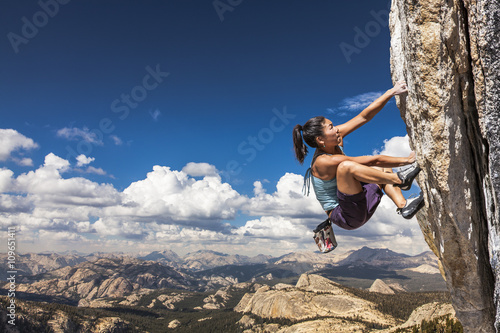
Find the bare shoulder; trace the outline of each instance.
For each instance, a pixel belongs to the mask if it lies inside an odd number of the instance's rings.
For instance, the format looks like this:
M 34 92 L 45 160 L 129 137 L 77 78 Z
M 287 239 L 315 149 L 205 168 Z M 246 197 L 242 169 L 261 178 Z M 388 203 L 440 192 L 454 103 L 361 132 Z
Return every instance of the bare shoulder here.
M 318 156 L 315 165 L 320 166 L 338 166 L 341 162 L 349 159 L 349 157 L 342 154 L 338 154 L 328 155 L 324 155 Z
M 313 175 L 321 179 L 325 180 L 334 178 L 336 175 L 337 168 L 340 163 L 346 160 L 349 160 L 349 157 L 341 154 L 334 154 L 332 155 L 322 155 L 318 157 L 312 169 Z

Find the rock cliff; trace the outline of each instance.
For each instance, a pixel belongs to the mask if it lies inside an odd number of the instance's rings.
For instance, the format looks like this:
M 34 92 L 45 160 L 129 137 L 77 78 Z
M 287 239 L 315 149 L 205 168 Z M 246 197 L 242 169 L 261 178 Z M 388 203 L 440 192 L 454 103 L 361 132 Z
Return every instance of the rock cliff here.
M 17 291 L 32 294 L 52 296 L 61 296 L 68 299 L 79 300 L 80 306 L 91 306 L 90 300 L 109 297 L 113 298 L 122 297 L 131 293 L 146 289 L 171 288 L 186 289 L 190 286 L 195 286 L 195 281 L 172 268 L 161 264 L 128 257 L 120 258 L 101 258 L 94 261 L 86 261 L 72 267 L 69 266 L 30 278 L 37 279 L 32 283 L 22 283 L 17 286 Z
M 500 331 L 499 305 L 500 287 L 500 267 L 498 263 L 500 252 L 500 230 L 499 213 L 500 191 L 500 62 L 500 2 L 491 0 L 417 0 L 411 1 L 393 0 L 390 17 L 391 43 L 391 69 L 393 81 L 406 80 L 410 93 L 397 99 L 397 103 L 407 127 L 411 145 L 423 170 L 417 182 L 425 194 L 426 206 L 417 216 L 428 245 L 439 258 L 443 275 L 451 292 L 456 313 L 467 332 L 489 332 Z
M 295 287 L 281 288 L 272 288 L 266 285 L 260 288 L 254 293 L 245 295 L 234 310 L 238 312 L 248 313 L 267 318 L 285 318 L 293 320 L 300 320 L 324 317 L 354 318 L 385 326 L 395 326 L 396 322 L 394 318 L 384 314 L 377 310 L 375 304 L 360 298 L 344 290 L 336 283 L 318 275 L 310 274 L 302 274 Z

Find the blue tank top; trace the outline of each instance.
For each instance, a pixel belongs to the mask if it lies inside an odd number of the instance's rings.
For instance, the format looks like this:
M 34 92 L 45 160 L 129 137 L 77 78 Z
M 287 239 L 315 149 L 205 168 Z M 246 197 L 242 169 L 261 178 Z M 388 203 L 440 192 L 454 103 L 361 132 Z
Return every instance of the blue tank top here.
M 304 195 L 309 195 L 310 189 L 310 183 L 312 182 L 314 191 L 317 199 L 322 206 L 324 211 L 328 211 L 335 208 L 339 205 L 338 201 L 337 192 L 337 179 L 335 178 L 328 180 L 323 180 L 312 175 L 311 167 L 314 162 L 315 158 L 314 157 L 310 168 L 308 168 L 304 177 L 304 182 L 303 191 Z M 343 153 L 343 148 L 339 146 L 341 149 Z

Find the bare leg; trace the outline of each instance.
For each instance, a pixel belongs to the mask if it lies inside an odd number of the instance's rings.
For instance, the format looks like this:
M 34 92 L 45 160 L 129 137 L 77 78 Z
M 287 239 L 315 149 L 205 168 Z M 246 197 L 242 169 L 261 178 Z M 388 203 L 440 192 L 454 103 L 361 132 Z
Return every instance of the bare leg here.
M 351 195 L 359 193 L 363 190 L 360 182 L 379 184 L 399 184 L 402 182 L 395 173 L 389 173 L 351 161 L 345 161 L 340 163 L 337 169 L 337 186 L 339 191 L 346 194 Z
M 395 187 L 391 184 L 381 184 L 381 187 L 391 200 L 395 203 L 398 208 L 403 208 L 406 204 L 406 200 L 403 195 L 400 187 Z M 383 171 L 387 173 L 393 173 L 391 168 L 384 168 Z

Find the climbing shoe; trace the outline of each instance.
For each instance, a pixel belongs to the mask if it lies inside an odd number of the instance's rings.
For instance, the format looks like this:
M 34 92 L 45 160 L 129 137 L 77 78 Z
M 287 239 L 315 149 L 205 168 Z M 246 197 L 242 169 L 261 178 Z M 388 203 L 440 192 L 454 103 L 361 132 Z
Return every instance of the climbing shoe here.
M 397 209 L 397 213 L 403 216 L 403 218 L 407 219 L 411 219 L 424 205 L 424 199 L 423 192 L 419 192 L 421 193 L 417 196 L 412 195 L 407 199 L 405 207 Z
M 421 170 L 417 163 L 415 161 L 410 167 L 404 170 L 397 172 L 398 177 L 399 177 L 402 182 L 401 184 L 394 184 L 394 186 L 399 187 L 403 190 L 406 191 L 410 189 L 413 181 L 418 174 Z

